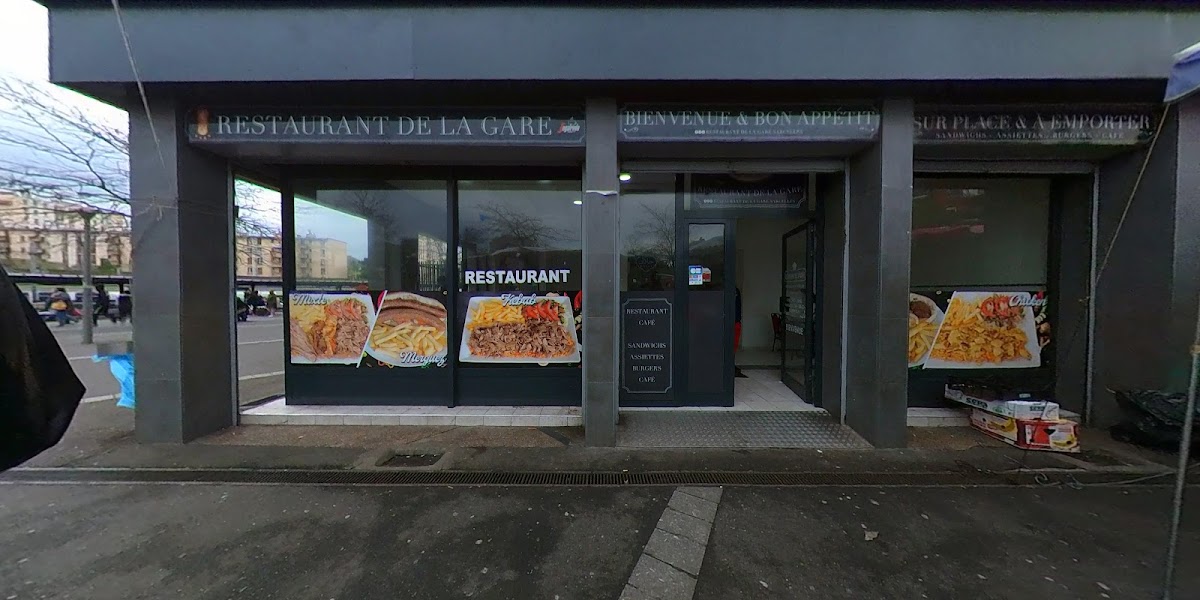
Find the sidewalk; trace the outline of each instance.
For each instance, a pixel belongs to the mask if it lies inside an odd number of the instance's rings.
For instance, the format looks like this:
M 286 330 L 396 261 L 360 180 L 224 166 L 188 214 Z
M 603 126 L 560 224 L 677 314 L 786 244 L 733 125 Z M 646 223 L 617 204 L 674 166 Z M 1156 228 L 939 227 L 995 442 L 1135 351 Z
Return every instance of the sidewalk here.
M 396 455 L 421 455 L 425 458 L 408 469 L 435 471 L 502 472 L 614 472 L 637 473 L 665 472 L 826 473 L 920 473 L 1014 472 L 1025 468 L 1058 472 L 1108 472 L 1135 475 L 1161 473 L 1171 469 L 1173 457 L 1114 442 L 1103 432 L 1085 431 L 1082 454 L 1027 452 L 1003 444 L 967 428 L 910 428 L 910 447 L 902 450 L 740 449 L 643 449 L 586 447 L 581 428 L 413 426 L 247 426 L 232 428 L 185 445 L 139 444 L 133 440 L 133 413 L 106 402 L 82 405 L 66 437 L 58 446 L 29 462 L 25 468 L 220 469 L 248 469 L 397 470 L 380 464 Z

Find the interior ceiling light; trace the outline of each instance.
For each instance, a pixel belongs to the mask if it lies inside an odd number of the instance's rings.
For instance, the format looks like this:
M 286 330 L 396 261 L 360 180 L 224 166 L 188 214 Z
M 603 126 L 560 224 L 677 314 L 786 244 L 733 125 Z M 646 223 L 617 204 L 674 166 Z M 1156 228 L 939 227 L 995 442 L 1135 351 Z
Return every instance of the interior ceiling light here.
M 573 201 L 573 204 L 578 205 L 582 205 L 583 203 L 583 201 L 581 199 L 577 199 Z
M 627 182 L 631 180 L 632 178 L 631 174 L 623 172 L 624 173 L 620 173 L 619 178 L 620 182 Z

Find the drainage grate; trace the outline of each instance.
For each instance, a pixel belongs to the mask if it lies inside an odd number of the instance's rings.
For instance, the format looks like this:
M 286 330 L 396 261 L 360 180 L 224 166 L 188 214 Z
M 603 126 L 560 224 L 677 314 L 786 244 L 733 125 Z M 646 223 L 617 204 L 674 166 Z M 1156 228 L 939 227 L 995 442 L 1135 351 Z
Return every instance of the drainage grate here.
M 240 470 L 80 469 L 16 469 L 0 476 L 0 483 L 203 483 L 211 484 L 428 486 L 433 485 L 494 486 L 826 486 L 954 486 L 987 485 L 1062 485 L 1119 483 L 1131 480 L 1130 474 L 1087 471 L 1053 471 L 1000 473 L 983 471 L 900 473 L 895 472 L 861 473 L 793 472 L 789 473 L 703 472 L 507 472 L 327 470 Z M 1143 478 L 1146 484 L 1169 484 L 1171 477 Z M 1200 477 L 1189 477 L 1190 482 L 1200 483 Z
M 381 467 L 402 468 L 425 467 L 434 465 L 444 456 L 440 453 L 420 454 L 394 454 L 387 459 L 377 465 Z

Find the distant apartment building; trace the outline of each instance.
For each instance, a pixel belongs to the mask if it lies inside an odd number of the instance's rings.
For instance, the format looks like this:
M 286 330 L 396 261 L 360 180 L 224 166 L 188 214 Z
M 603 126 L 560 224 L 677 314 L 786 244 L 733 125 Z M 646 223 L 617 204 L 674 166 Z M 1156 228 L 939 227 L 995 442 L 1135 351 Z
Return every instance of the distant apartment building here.
M 78 212 L 81 207 L 75 204 L 38 199 L 16 194 L 0 193 L 0 260 L 13 272 L 47 273 L 76 272 L 81 270 L 83 258 L 83 221 Z M 102 213 L 92 217 L 93 242 L 93 267 L 100 273 L 119 274 L 132 272 L 132 247 L 128 216 Z
M 347 245 L 345 241 L 327 238 L 297 237 L 296 242 L 296 257 L 297 279 L 306 280 L 346 280 L 349 276 Z M 282 238 L 278 236 L 259 236 L 241 235 L 237 237 L 236 260 L 236 274 L 240 277 L 266 277 L 283 280 L 283 261 Z
M 335 239 L 297 236 L 296 241 L 296 277 L 300 280 L 341 280 L 349 278 L 349 270 L 347 245 L 345 241 Z

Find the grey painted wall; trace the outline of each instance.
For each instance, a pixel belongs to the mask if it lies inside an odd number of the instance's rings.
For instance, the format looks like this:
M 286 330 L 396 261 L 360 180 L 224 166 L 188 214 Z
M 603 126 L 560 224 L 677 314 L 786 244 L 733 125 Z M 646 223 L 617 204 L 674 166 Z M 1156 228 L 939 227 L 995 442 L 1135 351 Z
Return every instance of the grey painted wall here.
M 180 125 L 187 110 L 168 97 L 152 97 L 152 121 L 139 112 L 131 113 L 129 133 L 133 256 L 137 269 L 133 282 L 137 313 L 133 335 L 137 365 L 134 384 L 139 401 L 135 417 L 136 437 L 141 442 L 185 442 L 235 424 L 236 387 L 234 383 L 232 297 L 232 186 L 227 162 L 188 145 Z
M 850 186 L 847 313 L 845 414 L 847 424 L 875 446 L 889 448 L 906 446 L 907 390 L 907 312 L 911 262 L 913 102 L 908 99 L 888 99 L 882 103 L 880 140 L 872 148 L 851 159 L 849 169 Z
M 569 6 L 381 7 L 158 7 L 130 5 L 122 10 L 141 78 L 149 82 L 417 80 L 780 80 L 867 81 L 1040 79 L 1165 79 L 1173 53 L 1200 39 L 1200 10 L 1075 9 L 1066 10 L 882 7 L 744 7 L 646 8 Z M 50 9 L 51 80 L 62 83 L 131 82 L 131 68 L 110 6 L 59 7 Z
M 619 215 L 617 135 L 617 105 L 613 99 L 589 100 L 586 108 L 587 130 L 586 167 L 584 177 L 583 232 L 584 270 L 583 295 L 583 408 L 586 444 L 593 446 L 614 446 L 616 442 L 619 370 L 620 360 L 617 346 L 619 341 L 617 310 L 620 296 L 619 267 L 620 240 Z
M 1142 180 L 1118 235 L 1117 228 L 1148 149 L 1105 162 L 1100 173 L 1099 218 L 1098 228 L 1100 277 L 1096 293 L 1096 331 L 1093 382 L 1093 414 L 1095 425 L 1109 425 L 1120 417 L 1109 389 L 1147 388 L 1182 391 L 1188 374 L 1188 355 L 1200 293 L 1200 131 L 1200 98 L 1193 98 L 1180 107 L 1171 109 L 1160 137 L 1151 154 Z M 1102 261 L 1111 244 L 1111 254 L 1106 267 Z
M 824 264 L 821 274 L 821 345 L 820 349 L 821 373 L 821 406 L 837 419 L 842 420 L 844 403 L 842 381 L 845 311 L 846 307 L 844 293 L 846 258 L 846 222 L 845 173 L 818 174 L 818 201 L 820 205 L 822 230 L 821 239 Z

